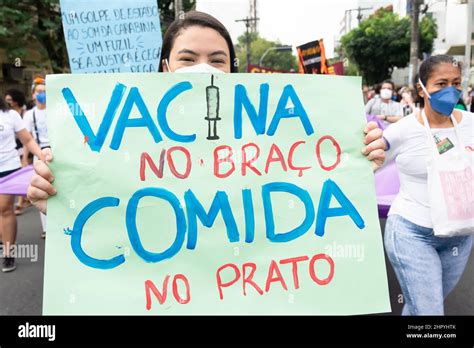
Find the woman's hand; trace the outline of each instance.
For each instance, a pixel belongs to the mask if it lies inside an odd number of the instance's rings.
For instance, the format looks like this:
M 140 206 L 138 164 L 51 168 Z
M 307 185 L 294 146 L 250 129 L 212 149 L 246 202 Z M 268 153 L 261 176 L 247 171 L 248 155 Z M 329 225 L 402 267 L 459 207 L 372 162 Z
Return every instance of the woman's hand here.
M 372 162 L 374 172 L 382 166 L 385 160 L 385 142 L 382 137 L 383 133 L 381 129 L 377 125 L 375 122 L 368 122 L 364 130 L 365 137 L 363 142 L 366 146 L 362 149 L 362 153 Z
M 27 196 L 31 203 L 37 207 L 41 212 L 46 213 L 47 209 L 47 199 L 51 196 L 56 194 L 56 190 L 51 183 L 55 180 L 54 179 L 53 175 L 47 164 L 53 160 L 53 156 L 50 148 L 42 149 L 42 156 L 45 160 L 38 160 L 34 163 L 34 167 L 36 174 L 32 177 L 28 191 Z

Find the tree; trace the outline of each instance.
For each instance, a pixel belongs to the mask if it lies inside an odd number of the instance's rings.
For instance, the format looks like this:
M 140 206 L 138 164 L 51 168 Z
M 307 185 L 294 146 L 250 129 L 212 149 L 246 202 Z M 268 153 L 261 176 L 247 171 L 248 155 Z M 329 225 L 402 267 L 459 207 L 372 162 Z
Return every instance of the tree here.
M 175 11 L 174 6 L 175 0 L 159 0 L 158 5 L 160 13 L 160 19 L 162 34 L 164 35 L 171 22 L 173 22 L 175 18 Z M 195 8 L 196 0 L 183 0 L 183 11 L 186 12 L 193 10 Z
M 298 72 L 298 63 L 296 57 L 289 51 L 271 51 L 264 57 L 263 66 L 274 69 L 290 71 L 292 69 Z M 279 46 L 282 44 L 278 41 L 270 41 L 263 38 L 259 37 L 258 33 L 249 33 L 250 37 L 251 45 L 250 43 L 251 58 L 250 60 L 253 65 L 258 65 L 261 57 L 268 48 Z M 246 56 L 246 33 L 238 37 L 238 43 L 236 46 L 236 53 L 239 64 L 239 72 L 246 72 L 247 61 Z
M 22 61 L 28 56 L 28 48 L 36 47 L 35 43 L 39 44 L 40 53 L 44 58 L 44 62 L 36 62 L 38 66 L 51 64 L 54 73 L 63 73 L 69 71 L 69 65 L 60 12 L 59 0 L 2 0 L 2 5 L 0 8 L 0 41 L 2 46 L 6 49 L 7 57 L 13 62 L 19 59 Z M 160 17 L 163 33 L 174 19 L 174 0 L 159 0 Z M 183 10 L 188 11 L 194 8 L 195 4 L 195 0 L 183 0 Z
M 410 21 L 409 17 L 400 18 L 397 14 L 393 13 L 392 7 L 388 7 L 379 9 L 367 19 L 361 22 L 359 26 L 348 33 L 341 38 L 341 45 L 346 56 L 356 65 L 358 70 L 362 75 L 366 83 L 371 84 L 377 83 L 390 77 L 394 67 L 402 68 L 406 67 L 409 61 L 410 51 Z M 420 59 L 424 53 L 431 53 L 433 46 L 433 42 L 437 34 L 437 26 L 433 19 L 425 15 L 420 22 Z

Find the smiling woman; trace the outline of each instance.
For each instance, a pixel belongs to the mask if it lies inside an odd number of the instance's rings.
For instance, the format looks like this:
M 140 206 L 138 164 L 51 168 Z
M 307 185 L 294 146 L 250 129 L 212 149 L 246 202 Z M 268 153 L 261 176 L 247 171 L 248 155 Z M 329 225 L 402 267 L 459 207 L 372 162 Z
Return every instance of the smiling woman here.
M 183 18 L 175 21 L 171 24 L 164 36 L 160 63 L 159 68 L 159 72 L 174 72 L 179 69 L 200 64 L 206 64 L 224 72 L 237 72 L 237 67 L 233 43 L 227 30 L 218 20 L 211 16 L 201 12 L 194 11 L 185 14 Z

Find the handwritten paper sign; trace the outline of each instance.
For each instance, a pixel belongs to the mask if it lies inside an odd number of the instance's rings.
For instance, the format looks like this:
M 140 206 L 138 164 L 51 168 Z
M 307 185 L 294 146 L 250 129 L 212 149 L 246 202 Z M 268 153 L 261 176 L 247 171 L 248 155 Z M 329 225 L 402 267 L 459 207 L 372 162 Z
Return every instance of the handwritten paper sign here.
M 69 58 L 72 73 L 154 72 L 158 70 L 158 65 L 161 51 L 162 41 L 158 6 L 156 0 L 60 0 L 63 27 Z
M 358 314 L 390 311 L 383 247 L 379 224 L 371 164 L 361 153 L 365 117 L 360 90 L 361 78 L 306 75 L 238 74 L 160 74 L 130 74 L 48 75 L 48 123 L 55 158 L 52 164 L 58 194 L 48 201 L 48 233 L 44 293 L 44 314 Z M 341 93 L 346 97 L 344 103 L 339 102 Z

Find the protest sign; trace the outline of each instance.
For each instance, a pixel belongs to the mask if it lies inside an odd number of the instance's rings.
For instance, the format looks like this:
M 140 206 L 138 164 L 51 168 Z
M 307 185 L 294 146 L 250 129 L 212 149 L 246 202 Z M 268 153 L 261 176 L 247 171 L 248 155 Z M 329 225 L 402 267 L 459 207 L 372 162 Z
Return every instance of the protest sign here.
M 335 62 L 331 65 L 328 68 L 328 74 L 339 75 L 344 75 L 344 65 L 342 61 L 338 61 L 336 62 Z
M 55 158 L 51 165 L 58 194 L 48 200 L 48 237 L 46 245 L 44 296 L 44 314 L 353 314 L 389 312 L 390 307 L 381 232 L 378 219 L 372 165 L 361 153 L 365 117 L 359 77 L 286 74 L 161 74 L 130 74 L 48 75 L 48 125 Z
M 328 72 L 326 62 L 325 50 L 324 46 L 323 39 L 307 42 L 306 44 L 297 47 L 298 58 L 300 69 L 300 73 L 311 74 L 327 74 Z
M 100 1 L 86 0 L 61 0 L 60 4 L 64 34 L 68 51 L 69 60 L 72 73 L 152 72 L 158 71 L 158 65 L 161 52 L 162 40 L 160 24 L 159 11 L 156 0 L 104 0 Z

